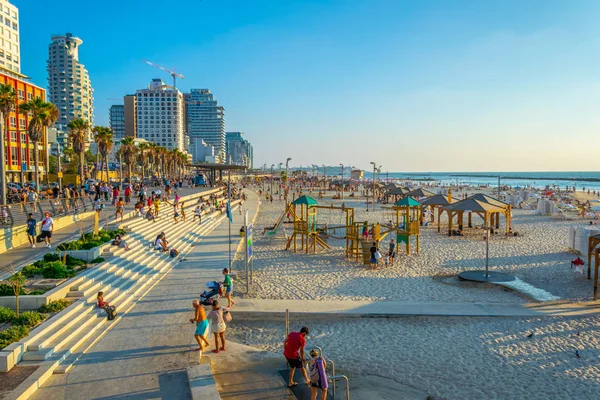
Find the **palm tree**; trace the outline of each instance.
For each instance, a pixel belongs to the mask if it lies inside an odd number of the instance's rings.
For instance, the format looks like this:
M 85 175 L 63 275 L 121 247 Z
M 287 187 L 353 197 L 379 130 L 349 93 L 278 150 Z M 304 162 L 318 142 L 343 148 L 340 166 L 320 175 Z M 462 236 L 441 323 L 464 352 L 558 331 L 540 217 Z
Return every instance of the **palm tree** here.
M 148 144 L 149 148 L 148 154 L 150 160 L 151 172 L 152 173 L 156 175 L 157 175 L 156 171 L 157 171 L 158 149 L 158 145 L 156 143 L 152 142 Z
M 132 137 L 125 137 L 121 142 L 121 146 L 120 150 L 124 160 L 128 167 L 128 171 L 129 183 L 132 184 L 132 170 L 135 158 L 136 152 L 136 148 Z
M 106 181 L 108 181 L 109 177 L 107 158 L 112 149 L 113 145 L 113 133 L 111 129 L 107 127 L 99 126 L 95 126 L 92 130 L 94 133 L 94 139 L 97 145 L 97 149 L 98 153 L 101 157 L 101 169 L 100 167 L 101 179 L 103 170 L 102 166 L 106 164 Z
M 88 137 L 88 133 L 90 128 L 89 122 L 81 118 L 77 118 L 70 121 L 67 126 L 69 130 L 69 138 L 73 146 L 74 151 L 79 154 L 80 164 L 79 162 L 80 183 L 80 187 L 84 184 L 85 146 Z
M 30 142 L 33 144 L 34 152 L 34 176 L 36 188 L 39 188 L 39 153 L 37 147 L 39 141 L 42 140 L 44 133 L 44 129 L 55 123 L 59 116 L 59 112 L 57 108 L 53 103 L 47 102 L 38 97 L 27 102 L 21 103 L 19 107 L 20 112 L 25 113 L 29 119 L 28 134 Z
M 143 181 L 145 177 L 145 176 L 147 161 L 148 163 L 148 156 L 150 151 L 150 147 L 148 143 L 140 143 L 137 148 L 138 150 L 138 163 L 140 164 L 142 173 L 141 175 Z
M 3 126 L 0 130 L 0 174 L 3 180 L 0 189 L 0 201 L 2 205 L 6 205 L 6 185 L 4 181 L 6 180 L 6 171 L 5 148 L 4 143 L 9 137 L 8 129 L 9 125 L 7 120 L 10 113 L 14 111 L 17 101 L 17 96 L 12 86 L 7 84 L 0 84 L 0 120 Z

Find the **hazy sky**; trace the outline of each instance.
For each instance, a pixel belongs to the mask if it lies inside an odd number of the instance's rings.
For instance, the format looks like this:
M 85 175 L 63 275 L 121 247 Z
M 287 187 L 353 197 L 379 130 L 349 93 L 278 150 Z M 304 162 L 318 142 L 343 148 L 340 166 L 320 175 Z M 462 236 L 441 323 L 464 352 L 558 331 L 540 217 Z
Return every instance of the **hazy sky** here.
M 109 100 L 145 87 L 152 78 L 160 77 L 170 84 L 170 76 L 139 61 L 145 59 L 173 68 L 186 76 L 178 82 L 179 89 L 209 88 L 226 110 L 227 131 L 244 131 L 255 147 L 255 165 L 276 164 L 292 156 L 292 165 L 348 163 L 366 169 L 373 160 L 389 171 L 598 170 L 598 131 L 600 127 L 600 1 L 571 0 L 466 1 L 388 0 L 125 0 L 81 1 L 77 6 L 49 5 L 42 0 L 12 0 L 20 9 L 22 70 L 38 84 L 46 87 L 45 63 L 51 34 L 70 32 L 84 40 L 79 57 L 89 70 L 96 97 L 96 124 L 108 125 Z

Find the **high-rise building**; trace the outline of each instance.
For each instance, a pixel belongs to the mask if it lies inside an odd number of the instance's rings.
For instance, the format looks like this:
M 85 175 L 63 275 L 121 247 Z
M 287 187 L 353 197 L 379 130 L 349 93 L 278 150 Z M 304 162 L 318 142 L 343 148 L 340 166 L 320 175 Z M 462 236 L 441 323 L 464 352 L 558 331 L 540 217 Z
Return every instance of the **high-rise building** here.
M 112 105 L 109 110 L 109 121 L 110 127 L 113 132 L 113 142 L 121 141 L 125 136 L 125 109 L 124 105 Z
M 0 68 L 19 74 L 21 73 L 20 62 L 19 17 L 19 12 L 17 7 L 13 5 L 7 0 L 0 0 Z
M 66 126 L 71 120 L 79 118 L 86 120 L 93 126 L 94 122 L 94 101 L 93 92 L 88 72 L 84 65 L 79 62 L 79 47 L 84 41 L 68 32 L 66 35 L 53 35 L 49 47 L 49 56 L 47 62 L 49 101 L 53 102 L 58 108 L 60 115 L 56 124 L 59 131 L 67 132 Z M 91 141 L 91 136 L 87 140 Z
M 226 132 L 227 156 L 227 163 L 245 166 L 249 168 L 253 168 L 253 147 L 249 141 L 244 138 L 244 132 Z
M 137 128 L 137 138 L 156 143 L 169 149 L 178 149 L 186 152 L 185 145 L 184 114 L 184 98 L 182 93 L 177 89 L 167 85 L 160 79 L 153 79 L 147 89 L 136 90 Z
M 136 138 L 137 136 L 136 130 L 137 130 L 136 120 L 137 116 L 136 95 L 125 95 L 124 98 L 124 135 L 128 137 L 132 137 Z
M 215 158 L 217 162 L 225 163 L 226 153 L 225 129 L 224 108 L 220 106 L 208 89 L 191 89 L 190 93 L 185 93 L 186 107 L 186 111 L 187 133 L 192 141 L 195 138 L 200 138 L 206 143 L 213 146 L 216 154 Z M 199 160 L 194 160 L 194 162 L 199 162 Z
M 33 160 L 34 150 L 33 144 L 29 139 L 27 132 L 28 123 L 26 115 L 19 113 L 19 104 L 36 98 L 40 98 L 45 101 L 46 94 L 45 90 L 18 77 L 13 73 L 4 73 L 0 70 L 0 82 L 12 86 L 17 94 L 17 105 L 16 110 L 12 112 L 6 117 L 9 133 L 5 139 L 6 145 L 5 155 L 6 157 L 6 177 L 8 182 L 15 182 L 30 181 L 32 178 L 32 174 L 36 167 Z M 43 134 L 41 142 L 38 142 L 38 158 L 39 164 L 36 168 L 43 174 L 47 173 L 47 135 Z

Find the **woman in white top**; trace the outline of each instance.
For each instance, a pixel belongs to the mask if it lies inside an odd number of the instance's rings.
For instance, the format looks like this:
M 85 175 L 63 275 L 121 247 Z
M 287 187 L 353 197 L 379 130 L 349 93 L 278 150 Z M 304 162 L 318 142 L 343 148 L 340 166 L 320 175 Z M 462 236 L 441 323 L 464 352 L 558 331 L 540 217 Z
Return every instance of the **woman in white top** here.
M 211 323 L 211 330 L 213 333 L 215 341 L 215 349 L 211 351 L 215 353 L 219 353 L 219 351 L 225 351 L 225 335 L 226 325 L 223 316 L 224 309 L 220 307 L 217 300 L 214 300 L 212 306 L 213 310 L 208 314 L 207 318 Z M 220 337 L 222 346 L 219 349 L 219 337 Z

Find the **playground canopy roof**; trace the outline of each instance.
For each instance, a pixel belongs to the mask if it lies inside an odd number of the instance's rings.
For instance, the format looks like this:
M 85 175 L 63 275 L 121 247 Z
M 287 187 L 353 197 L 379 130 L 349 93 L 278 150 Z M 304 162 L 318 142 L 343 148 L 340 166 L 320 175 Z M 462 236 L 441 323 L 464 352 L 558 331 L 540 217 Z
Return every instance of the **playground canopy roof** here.
M 458 201 L 454 199 L 453 198 L 450 202 L 447 196 L 440 194 L 438 194 L 431 197 L 429 197 L 421 201 L 422 206 L 445 206 L 456 203 Z
M 310 206 L 313 205 L 317 205 L 318 203 L 316 200 L 309 196 L 303 195 L 304 196 L 300 196 L 298 199 L 294 200 L 292 204 L 297 205 L 306 205 Z
M 455 211 L 472 212 L 485 212 L 483 213 L 504 212 L 506 207 L 501 207 L 482 201 L 470 197 L 466 199 L 450 205 L 445 206 L 444 210 L 455 212 Z
M 508 204 L 490 196 L 483 194 L 479 193 L 468 197 L 475 200 L 487 203 L 504 209 L 508 208 L 509 206 Z
M 413 207 L 417 207 L 421 206 L 421 203 L 415 200 L 411 197 L 404 197 L 404 198 L 394 203 L 395 206 L 402 206 L 407 207 L 405 206 Z
M 407 196 L 418 197 L 416 198 L 426 197 L 430 197 L 435 195 L 436 194 L 428 190 L 420 188 L 417 189 L 413 190 L 406 194 Z

